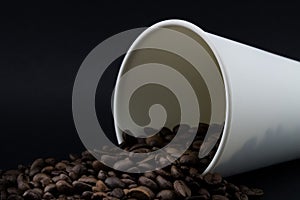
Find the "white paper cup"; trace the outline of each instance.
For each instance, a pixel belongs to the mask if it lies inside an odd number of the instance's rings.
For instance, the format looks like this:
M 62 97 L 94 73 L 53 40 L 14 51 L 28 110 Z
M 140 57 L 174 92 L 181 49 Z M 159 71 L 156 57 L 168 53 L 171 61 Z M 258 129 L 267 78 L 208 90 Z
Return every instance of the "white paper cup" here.
M 122 141 L 120 129 L 128 129 L 132 132 L 139 132 L 145 125 L 157 128 L 164 126 L 171 128 L 179 122 L 195 126 L 198 120 L 205 123 L 224 125 L 218 150 L 204 173 L 215 171 L 227 176 L 298 158 L 300 157 L 300 63 L 283 57 L 205 32 L 196 26 L 188 22 L 180 20 L 168 20 L 153 25 L 140 35 L 131 47 L 123 62 L 118 77 L 114 98 L 114 109 L 115 123 L 118 141 Z M 155 98 L 163 99 L 164 103 L 169 103 L 163 112 L 161 107 L 156 105 L 151 108 L 150 103 L 155 104 Z M 145 82 L 149 93 L 135 93 Z M 163 85 L 164 87 L 150 87 L 148 84 Z M 213 126 L 207 135 L 214 135 Z M 181 109 L 172 109 L 172 106 L 178 106 L 178 101 Z M 194 100 L 198 100 L 198 107 L 194 107 Z M 170 97 L 177 97 L 177 101 L 171 101 Z M 206 154 L 208 149 L 203 149 L 202 153 Z M 163 89 L 168 89 L 173 92 L 168 93 Z M 135 101 L 132 95 L 140 100 Z M 132 120 L 138 123 L 133 125 Z M 171 115 L 166 112 L 171 110 Z M 167 121 L 163 120 L 167 115 Z

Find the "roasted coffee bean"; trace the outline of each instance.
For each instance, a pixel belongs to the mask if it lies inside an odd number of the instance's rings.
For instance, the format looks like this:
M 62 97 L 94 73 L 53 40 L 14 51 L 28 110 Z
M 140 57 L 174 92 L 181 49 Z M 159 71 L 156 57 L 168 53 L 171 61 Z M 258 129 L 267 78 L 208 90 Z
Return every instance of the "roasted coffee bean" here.
M 157 184 L 152 180 L 144 176 L 140 176 L 138 180 L 139 184 L 147 187 L 151 189 L 152 190 L 157 190 L 158 188 Z
M 108 173 L 108 176 L 112 177 L 116 177 L 117 176 L 115 172 L 116 171 L 108 171 L 107 175 Z
M 54 169 L 54 167 L 52 166 L 48 166 L 44 167 L 41 171 L 42 173 L 51 174 L 51 173 Z
M 30 189 L 29 182 L 29 177 L 28 177 L 22 173 L 18 175 L 17 180 L 18 189 L 22 191 L 26 191 L 26 190 Z
M 191 191 L 189 187 L 181 180 L 176 180 L 173 185 L 175 192 L 180 196 L 185 198 L 186 197 L 190 197 L 191 195 Z
M 159 175 L 156 177 L 156 181 L 158 184 L 160 189 L 172 189 L 172 187 L 173 187 L 171 182 Z
M 155 173 L 151 171 L 152 172 L 146 172 L 145 171 L 144 176 L 150 179 L 154 180 L 156 177 Z
M 131 179 L 127 179 L 129 178 L 125 179 L 121 179 L 121 181 L 125 183 L 127 185 L 135 184 L 135 181 Z
M 167 171 L 163 169 L 157 169 L 159 170 L 155 170 L 155 173 L 158 175 L 160 175 L 166 178 L 170 178 L 171 176 L 171 174 Z
M 152 147 L 162 147 L 164 142 L 163 139 L 158 135 L 156 134 L 150 137 L 146 138 L 146 144 L 147 144 Z
M 180 169 L 179 169 L 174 165 L 172 165 L 171 168 L 171 174 L 175 179 L 179 179 L 184 177 L 184 175 Z
M 65 170 L 67 165 L 66 164 L 62 162 L 58 162 L 55 166 L 56 169 L 59 170 Z
M 106 179 L 107 175 L 103 170 L 100 170 L 97 177 L 99 177 L 97 178 L 103 181 Z
M 96 185 L 94 189 L 94 190 L 99 192 L 108 191 L 109 190 L 105 183 L 103 181 L 99 180 L 96 182 Z
M 75 173 L 76 175 L 80 175 L 86 172 L 87 168 L 86 170 L 86 167 L 81 164 L 76 164 L 72 169 L 71 171 Z
M 92 186 L 89 184 L 82 182 L 78 181 L 74 181 L 72 184 L 72 185 L 76 192 L 81 193 L 84 191 L 90 191 L 92 190 Z
M 55 193 L 56 191 L 56 185 L 53 183 L 52 183 L 48 185 L 44 188 L 44 192 L 47 193 L 47 192 L 51 193 Z
M 64 180 L 58 180 L 60 181 L 56 182 L 56 187 L 58 191 L 59 192 L 63 194 L 71 193 L 73 188 L 72 185 L 71 185 L 67 182 Z
M 130 184 L 128 187 L 130 189 L 135 188 L 139 185 L 135 184 Z
M 106 177 L 105 183 L 108 187 L 113 188 L 125 188 L 125 186 L 126 186 L 124 182 L 123 182 L 117 177 L 108 177 L 107 179 Z
M 93 192 L 89 191 L 84 191 L 81 196 L 83 199 L 87 199 L 88 200 L 89 198 L 90 200 L 93 194 Z
M 130 160 L 128 158 L 123 160 L 118 161 L 114 164 L 113 168 L 117 170 L 121 170 L 120 171 L 128 169 L 134 165 L 134 163 Z
M 194 155 L 183 155 L 179 158 L 181 159 L 179 160 L 181 164 L 186 165 L 195 165 L 197 163 L 198 159 L 198 157 Z
M 95 185 L 97 181 L 97 179 L 93 177 L 82 177 L 78 179 L 78 181 L 86 183 L 91 185 Z
M 149 200 L 153 199 L 155 196 L 155 194 L 151 191 L 152 190 L 144 186 L 138 186 L 140 187 L 130 189 L 127 194 L 130 197 L 138 199 Z
M 124 195 L 123 189 L 120 188 L 116 188 L 112 190 L 111 195 L 117 198 L 121 199 Z
M 174 191 L 172 190 L 162 190 L 156 195 L 156 199 L 157 198 L 161 200 L 172 200 L 176 199 L 176 195 Z
M 45 163 L 43 159 L 42 158 L 38 158 L 40 159 L 37 159 L 31 164 L 30 171 L 29 175 L 32 176 L 33 176 L 37 173 L 44 167 Z

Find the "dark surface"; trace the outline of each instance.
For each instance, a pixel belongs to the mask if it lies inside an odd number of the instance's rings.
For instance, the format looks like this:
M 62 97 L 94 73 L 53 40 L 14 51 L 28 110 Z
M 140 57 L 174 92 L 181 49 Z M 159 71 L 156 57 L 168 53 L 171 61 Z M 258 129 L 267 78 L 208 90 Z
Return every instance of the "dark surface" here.
M 300 14 L 298 5 L 285 3 L 269 4 L 244 4 L 220 5 L 216 4 L 206 5 L 190 5 L 184 1 L 180 3 L 171 3 L 166 6 L 151 2 L 132 5 L 115 3 L 110 5 L 105 5 L 101 3 L 74 4 L 42 5 L 35 4 L 29 5 L 14 4 L 0 6 L 0 89 L 1 93 L 0 104 L 1 121 L 0 148 L 0 168 L 14 168 L 20 163 L 27 164 L 37 157 L 53 156 L 60 158 L 66 157 L 69 152 L 79 152 L 84 149 L 76 132 L 72 118 L 71 99 L 73 83 L 78 69 L 85 56 L 98 44 L 106 38 L 127 29 L 151 25 L 162 20 L 175 18 L 187 20 L 199 26 L 206 31 L 284 56 L 295 59 L 300 61 Z M 299 199 L 297 187 L 300 183 L 300 160 L 257 171 L 252 173 L 236 176 L 234 180 L 245 184 L 262 187 L 266 192 L 265 199 Z M 119 60 L 108 70 L 107 75 L 117 73 Z M 107 129 L 111 128 L 111 117 L 100 122 L 105 125 Z M 97 102 L 103 103 L 102 97 L 96 96 Z M 97 111 L 103 112 L 101 105 L 97 104 Z M 105 78 L 112 84 L 114 79 Z M 109 87 L 103 88 L 109 93 Z

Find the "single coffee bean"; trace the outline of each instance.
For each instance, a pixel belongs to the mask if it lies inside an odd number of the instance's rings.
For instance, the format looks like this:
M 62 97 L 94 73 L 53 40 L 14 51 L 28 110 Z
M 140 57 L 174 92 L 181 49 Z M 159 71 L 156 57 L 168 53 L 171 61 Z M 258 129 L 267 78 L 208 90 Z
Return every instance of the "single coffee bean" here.
M 128 159 L 121 160 L 116 162 L 113 166 L 113 167 L 115 170 L 119 170 L 122 171 L 127 169 L 133 166 L 134 164 L 132 161 L 127 158 Z
M 103 181 L 106 179 L 107 175 L 103 170 L 100 170 L 97 177 L 99 177 L 97 178 Z
M 125 188 L 125 186 L 126 186 L 124 182 L 123 182 L 117 177 L 108 177 L 107 179 L 106 177 L 105 183 L 108 187 L 113 188 L 119 188 L 117 187 L 121 188 Z
M 184 175 L 180 169 L 179 169 L 174 165 L 172 165 L 171 168 L 171 174 L 175 179 L 179 179 L 184 177 Z
M 149 188 L 154 191 L 155 190 L 159 189 L 158 188 L 157 184 L 152 180 L 144 176 L 141 176 L 141 178 L 140 176 L 138 180 L 139 184 L 140 184 Z
M 93 192 L 89 191 L 84 191 L 81 196 L 83 200 L 84 199 L 87 199 L 88 200 L 89 198 L 90 200 L 93 194 Z
M 114 197 L 121 199 L 124 195 L 123 189 L 119 188 L 116 188 L 112 190 L 111 195 Z
M 147 144 L 152 147 L 162 147 L 164 142 L 163 143 L 163 139 L 157 134 L 154 135 L 150 137 L 146 138 L 146 144 Z
M 128 179 L 121 179 L 122 183 L 123 182 L 127 185 L 135 184 L 135 181 L 131 179 L 127 178 Z
M 30 171 L 29 175 L 32 176 L 33 176 L 37 173 L 44 167 L 45 163 L 43 159 L 42 158 L 38 158 L 40 159 L 37 159 L 31 164 Z
M 48 185 L 44 188 L 44 193 L 48 193 L 47 192 L 51 193 L 55 193 L 56 191 L 56 185 L 52 183 Z
M 76 164 L 72 169 L 71 171 L 75 173 L 75 174 L 79 176 L 80 175 L 85 173 L 87 169 L 86 168 L 86 167 L 81 164 Z
M 41 171 L 43 173 L 47 174 L 51 174 L 51 173 L 54 169 L 54 167 L 52 166 L 48 166 L 44 167 Z
M 110 190 L 109 189 L 103 181 L 99 180 L 96 182 L 96 185 L 94 189 L 95 191 L 102 192 Z
M 198 157 L 194 155 L 184 155 L 182 156 L 181 156 L 179 161 L 180 161 L 181 164 L 186 165 L 195 165 L 197 163 L 198 159 Z
M 59 170 L 65 170 L 67 166 L 66 164 L 62 162 L 58 162 L 55 166 L 56 169 Z
M 160 199 L 161 200 L 172 200 L 176 199 L 176 195 L 174 191 L 172 190 L 163 190 L 159 192 L 156 196 L 156 198 Z
M 71 192 L 73 189 L 72 185 L 71 185 L 67 182 L 64 180 L 58 180 L 60 181 L 56 182 L 56 187 L 58 191 L 59 192 L 65 194 L 71 193 Z
M 153 180 L 156 178 L 156 174 L 152 171 L 148 171 L 150 172 L 145 172 L 144 175 L 146 177 Z
M 156 182 L 158 183 L 159 187 L 159 188 L 164 189 L 172 189 L 173 186 L 171 182 L 159 175 L 156 177 Z
M 176 180 L 173 185 L 175 192 L 180 196 L 185 198 L 186 197 L 190 197 L 191 195 L 191 191 L 189 187 L 181 180 Z
M 78 181 L 74 181 L 72 184 L 73 187 L 76 192 L 82 193 L 84 191 L 90 191 L 92 190 L 92 186 L 89 184 L 82 182 Z
M 108 171 L 107 175 L 111 177 L 116 177 L 118 175 L 114 172 L 116 171 Z
M 127 187 L 130 189 L 138 187 L 138 185 L 136 184 L 131 184 Z
M 86 183 L 91 185 L 95 185 L 97 181 L 97 179 L 93 177 L 82 177 L 78 179 L 78 181 Z
M 138 186 L 140 187 L 130 189 L 127 194 L 130 197 L 138 199 L 149 200 L 153 199 L 155 196 L 155 194 L 151 191 L 152 190 L 144 186 Z
M 160 175 L 168 179 L 169 178 L 171 177 L 171 174 L 165 170 L 163 169 L 157 169 L 159 170 L 155 170 L 155 173 L 158 175 Z
M 22 173 L 18 175 L 17 179 L 18 189 L 22 191 L 26 191 L 26 190 L 30 189 L 29 182 L 29 177 L 28 177 Z

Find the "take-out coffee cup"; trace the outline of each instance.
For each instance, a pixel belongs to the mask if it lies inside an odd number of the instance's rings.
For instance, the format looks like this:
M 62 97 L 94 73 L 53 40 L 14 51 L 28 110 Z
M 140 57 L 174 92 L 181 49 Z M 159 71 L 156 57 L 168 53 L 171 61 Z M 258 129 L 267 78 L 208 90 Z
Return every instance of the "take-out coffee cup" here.
M 192 126 L 197 126 L 200 121 L 211 125 L 205 140 L 211 139 L 214 134 L 213 125 L 218 123 L 222 126 L 219 146 L 212 160 L 204 172 L 218 172 L 225 176 L 236 174 L 294 159 L 300 158 L 300 63 L 296 61 L 205 32 L 193 24 L 180 20 L 167 20 L 156 24 L 144 31 L 131 46 L 123 61 L 118 77 L 114 95 L 113 110 L 118 141 L 122 141 L 121 130 L 129 130 L 133 133 L 138 133 L 145 127 L 149 126 L 158 129 L 164 126 L 171 128 L 179 123 L 186 123 Z M 212 148 L 200 149 L 199 157 L 205 156 Z

